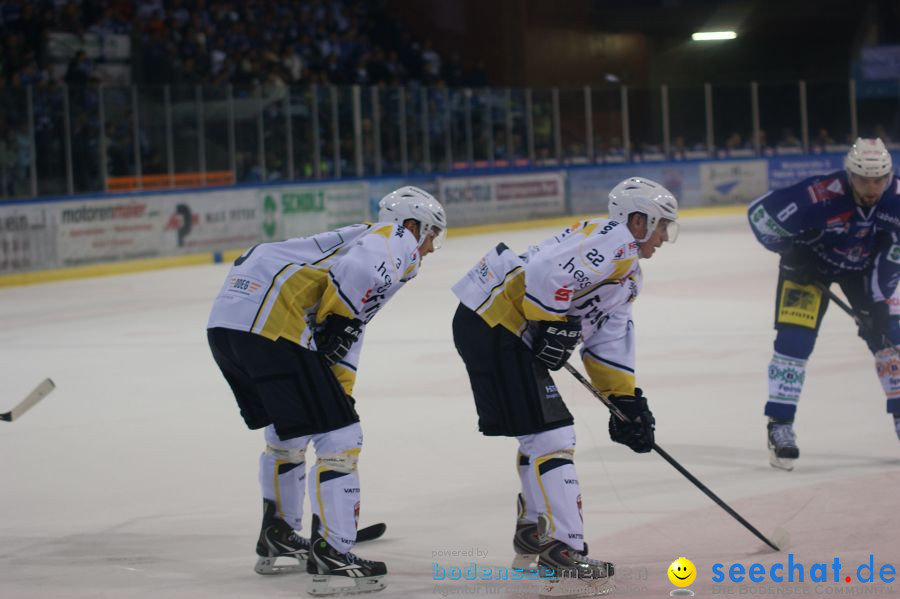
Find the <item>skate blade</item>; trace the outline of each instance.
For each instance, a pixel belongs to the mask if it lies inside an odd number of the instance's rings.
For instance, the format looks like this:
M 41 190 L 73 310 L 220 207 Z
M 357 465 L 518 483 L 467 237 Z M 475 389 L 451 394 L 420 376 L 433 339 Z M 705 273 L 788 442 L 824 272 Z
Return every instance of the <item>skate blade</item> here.
M 794 469 L 794 465 L 795 459 L 785 458 L 780 458 L 775 455 L 774 451 L 770 451 L 769 462 L 772 467 L 786 471 L 791 471 Z
M 386 588 L 385 576 L 356 579 L 341 576 L 313 575 L 306 592 L 313 596 L 343 596 L 377 592 Z
M 543 586 L 540 596 L 541 599 L 553 597 L 561 597 L 576 598 L 602 596 L 610 593 L 615 590 L 616 586 L 613 579 L 564 579 L 547 579 L 543 580 Z
M 538 554 L 519 554 L 517 553 L 512 562 L 510 569 L 513 570 L 521 570 L 526 574 L 535 571 L 537 567 Z
M 258 574 L 263 575 L 273 575 L 302 573 L 306 573 L 306 558 L 287 556 L 280 556 L 284 558 L 292 560 L 297 559 L 300 563 L 290 563 L 276 564 L 278 557 L 259 557 L 254 567 L 254 571 Z

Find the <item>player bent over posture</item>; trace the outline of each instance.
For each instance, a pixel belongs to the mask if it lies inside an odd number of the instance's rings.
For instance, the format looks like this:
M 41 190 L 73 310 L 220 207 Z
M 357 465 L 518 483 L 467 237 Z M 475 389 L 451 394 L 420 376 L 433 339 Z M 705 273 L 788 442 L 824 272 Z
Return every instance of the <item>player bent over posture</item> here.
M 518 520 L 513 542 L 517 556 L 513 567 L 530 567 L 533 560 L 595 594 L 612 590 L 613 564 L 588 558 L 584 541 L 580 491 L 574 464 L 575 437 L 573 420 L 548 371 L 561 368 L 582 339 L 581 357 L 594 385 L 605 394 L 633 421 L 629 425 L 610 417 L 610 438 L 640 453 L 649 452 L 654 441 L 654 418 L 640 389 L 635 389 L 632 303 L 640 292 L 642 276 L 638 258 L 650 258 L 665 241 L 674 241 L 677 234 L 677 201 L 667 189 L 648 179 L 630 178 L 618 184 L 609 194 L 609 218 L 582 221 L 518 255 L 502 243 L 489 251 L 452 289 L 461 302 L 453 321 L 454 344 L 466 365 L 479 419 L 479 429 L 484 435 L 516 437 L 519 443 L 517 462 L 521 485 Z M 568 595 L 563 583 L 554 589 Z
M 887 397 L 887 412 L 892 413 L 898 437 L 900 433 L 900 363 L 895 346 L 900 342 L 900 323 L 890 312 L 887 301 L 894 293 L 900 274 L 900 247 L 897 232 L 900 228 L 899 180 L 893 174 L 892 159 L 881 140 L 859 138 L 845 157 L 845 170 L 806 179 L 790 187 L 770 192 L 752 203 L 748 211 L 751 228 L 759 241 L 768 249 L 781 255 L 777 285 L 774 352 L 768 370 L 769 394 L 764 413 L 768 418 L 768 442 L 771 466 L 790 471 L 799 455 L 793 424 L 805 376 L 805 365 L 813 350 L 820 324 L 829 302 L 817 284 L 828 287 L 837 282 L 862 321 L 858 332 L 874 355 L 878 374 Z
M 259 557 L 255 571 L 264 574 L 287 570 L 274 564 L 278 556 L 298 558 L 314 576 L 311 594 L 332 594 L 329 584 L 343 579 L 354 584 L 342 592 L 375 591 L 384 588 L 385 563 L 360 559 L 349 551 L 356 541 L 359 492 L 357 461 L 364 440 L 352 393 L 365 327 L 387 301 L 418 273 L 422 259 L 440 245 L 446 231 L 445 211 L 431 195 L 416 187 L 404 187 L 385 196 L 380 202 L 379 223 L 352 225 L 307 237 L 257 245 L 236 260 L 212 308 L 207 335 L 214 358 L 233 391 L 246 425 L 251 429 L 265 428 L 266 451 L 260 457 L 259 475 L 265 511 L 256 550 Z M 309 488 L 314 521 L 309 542 L 293 531 L 301 529 L 306 447 L 313 442 L 318 462 L 310 469 Z

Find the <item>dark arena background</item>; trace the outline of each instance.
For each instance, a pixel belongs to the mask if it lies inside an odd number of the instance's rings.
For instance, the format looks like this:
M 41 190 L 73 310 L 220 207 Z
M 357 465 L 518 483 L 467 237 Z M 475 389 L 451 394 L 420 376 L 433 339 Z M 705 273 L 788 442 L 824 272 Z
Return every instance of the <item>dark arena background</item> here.
M 444 205 L 449 226 L 445 246 L 424 260 L 420 274 L 368 325 L 354 395 L 366 438 L 360 461 L 360 527 L 384 522 L 386 534 L 354 548 L 362 557 L 386 561 L 388 586 L 375 597 L 474 595 L 536 598 L 544 592 L 534 580 L 509 580 L 518 486 L 515 439 L 480 435 L 467 372 L 455 349 L 450 326 L 458 301 L 449 288 L 500 241 L 519 253 L 585 218 L 606 217 L 609 191 L 627 176 L 645 177 L 665 185 L 679 200 L 680 237 L 641 262 L 644 289 L 634 306 L 637 376 L 656 417 L 656 442 L 781 551 L 776 553 L 655 453 L 637 454 L 609 440 L 607 409 L 566 370 L 552 375 L 575 420 L 584 530 L 591 557 L 616 563 L 616 596 L 663 597 L 676 589 L 666 572 L 679 556 L 696 566 L 695 596 L 888 595 L 899 594 L 900 443 L 870 354 L 852 318 L 832 304 L 808 364 L 795 428 L 802 454 L 790 473 L 769 466 L 765 415 L 778 256 L 758 244 L 746 218 L 750 201 L 809 177 L 844 170 L 844 157 L 857 137 L 882 139 L 896 166 L 900 156 L 900 3 L 887 1 L 489 0 L 0 0 L 0 410 L 11 410 L 48 376 L 57 388 L 19 420 L 0 423 L 0 597 L 15 599 L 306 597 L 309 575 L 258 576 L 253 570 L 259 526 L 258 460 L 266 442 L 240 422 L 231 390 L 210 356 L 204 333 L 209 311 L 233 260 L 254 245 L 376 220 L 381 197 L 404 184 L 425 189 Z

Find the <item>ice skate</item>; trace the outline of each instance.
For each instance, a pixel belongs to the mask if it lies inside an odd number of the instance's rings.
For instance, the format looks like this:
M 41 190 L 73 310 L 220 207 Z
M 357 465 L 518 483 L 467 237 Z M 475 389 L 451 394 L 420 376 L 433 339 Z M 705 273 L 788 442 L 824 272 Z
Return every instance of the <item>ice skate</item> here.
M 319 519 L 314 514 L 307 570 L 313 576 L 308 588 L 308 593 L 314 596 L 352 595 L 380 591 L 387 586 L 383 579 L 387 573 L 385 563 L 362 559 L 350 552 L 342 554 L 328 544 L 319 533 Z
M 768 447 L 770 451 L 770 463 L 773 467 L 791 472 L 794 466 L 794 462 L 799 456 L 799 449 L 796 443 L 796 436 L 793 429 L 793 421 L 770 419 L 767 426 L 768 434 Z
M 896 433 L 898 437 L 899 440 L 900 438 L 900 414 L 894 414 L 893 416 Z
M 541 577 L 542 586 L 541 597 L 589 597 L 608 594 L 615 589 L 614 579 L 615 569 L 613 563 L 588 558 L 586 549 L 582 552 L 578 552 L 561 541 L 547 537 L 546 533 L 549 528 L 549 520 L 541 513 L 539 520 L 540 539 L 544 542 L 538 560 L 538 565 L 541 570 Z M 552 569 L 552 574 L 548 574 L 548 569 Z
M 538 556 L 541 551 L 538 528 L 537 524 L 525 519 L 525 502 L 521 493 L 517 496 L 518 515 L 513 542 L 515 555 L 510 569 L 527 571 L 532 570 L 536 567 Z
M 264 575 L 303 572 L 305 563 L 308 558 L 310 544 L 308 540 L 300 536 L 283 520 L 276 516 L 276 506 L 274 501 L 264 499 L 264 512 L 261 530 L 255 551 L 259 557 L 254 568 L 257 573 Z M 295 563 L 276 565 L 276 560 L 280 557 L 298 561 Z

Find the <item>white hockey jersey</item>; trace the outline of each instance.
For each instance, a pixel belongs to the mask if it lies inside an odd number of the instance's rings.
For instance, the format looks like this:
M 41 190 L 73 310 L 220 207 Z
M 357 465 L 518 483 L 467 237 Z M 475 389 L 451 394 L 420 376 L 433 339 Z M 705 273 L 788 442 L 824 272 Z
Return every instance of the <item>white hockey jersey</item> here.
M 558 235 L 530 248 L 523 255 L 517 255 L 503 244 L 491 250 L 453 287 L 453 291 L 463 304 L 477 313 L 491 326 L 503 326 L 531 345 L 531 333 L 526 321 L 558 321 L 574 315 L 581 318 L 583 342 L 581 356 L 593 383 L 601 392 L 630 395 L 634 393 L 634 337 L 631 304 L 640 292 L 642 279 L 638 259 L 638 245 L 625 224 L 605 219 L 594 219 L 576 223 Z
M 312 350 L 316 349 L 313 332 L 332 313 L 369 322 L 386 302 L 408 281 L 417 275 L 420 262 L 418 244 L 413 234 L 402 226 L 389 223 L 353 225 L 307 237 L 257 245 L 251 248 L 235 261 L 213 305 L 207 328 L 220 327 L 255 333 L 272 340 L 282 338 Z M 331 367 L 347 393 L 352 393 L 365 327 L 345 358 Z

